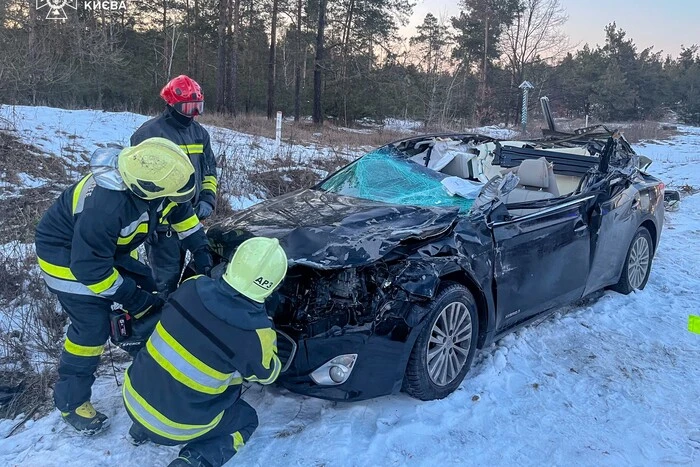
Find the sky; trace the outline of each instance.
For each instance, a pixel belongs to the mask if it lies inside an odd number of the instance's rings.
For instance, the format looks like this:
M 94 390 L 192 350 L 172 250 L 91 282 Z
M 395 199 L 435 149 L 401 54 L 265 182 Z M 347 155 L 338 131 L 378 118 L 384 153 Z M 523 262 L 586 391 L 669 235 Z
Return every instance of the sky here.
M 604 27 L 609 23 L 615 21 L 617 25 L 627 32 L 627 36 L 633 39 L 639 50 L 653 45 L 655 51 L 663 51 L 663 56 L 670 54 L 677 57 L 682 45 L 700 44 L 700 0 L 560 0 L 569 17 L 564 29 L 571 39 L 569 43 L 580 48 L 586 43 L 592 46 L 604 44 Z M 439 18 L 457 15 L 460 9 L 458 0 L 416 0 L 417 4 L 408 26 L 401 31 L 406 36 L 415 35 L 415 27 L 421 23 L 426 14 L 430 12 Z

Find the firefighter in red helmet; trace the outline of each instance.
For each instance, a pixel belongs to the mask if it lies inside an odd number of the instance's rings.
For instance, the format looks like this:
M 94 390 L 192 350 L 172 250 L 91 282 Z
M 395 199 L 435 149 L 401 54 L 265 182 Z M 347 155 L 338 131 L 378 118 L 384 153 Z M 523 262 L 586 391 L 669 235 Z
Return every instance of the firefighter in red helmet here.
M 201 220 L 205 219 L 213 213 L 216 205 L 217 182 L 216 161 L 211 147 L 209 133 L 194 119 L 204 111 L 204 97 L 200 85 L 189 76 L 181 75 L 169 81 L 162 89 L 160 94 L 166 103 L 166 108 L 162 114 L 144 123 L 131 137 L 132 146 L 152 137 L 163 137 L 177 144 L 189 157 L 195 169 L 196 190 L 192 203 L 197 217 Z M 147 254 L 159 292 L 165 297 L 175 290 L 179 281 L 185 260 L 185 252 L 177 235 L 173 235 L 172 227 L 164 219 L 146 244 Z

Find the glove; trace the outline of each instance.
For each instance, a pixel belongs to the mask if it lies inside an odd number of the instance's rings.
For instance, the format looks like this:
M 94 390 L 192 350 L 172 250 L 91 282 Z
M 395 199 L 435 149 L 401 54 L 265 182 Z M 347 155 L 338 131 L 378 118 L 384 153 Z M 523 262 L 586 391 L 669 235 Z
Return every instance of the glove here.
M 205 201 L 201 201 L 196 204 L 195 208 L 195 212 L 198 218 L 201 220 L 208 218 L 212 213 L 215 207 L 209 203 Z
M 199 249 L 193 253 L 196 274 L 203 274 L 207 276 L 210 276 L 213 265 L 212 257 L 207 247 Z
M 131 309 L 125 311 L 137 320 L 142 318 L 149 314 L 158 313 L 162 308 L 165 302 L 162 298 L 158 296 L 157 292 L 150 293 L 144 290 L 140 290 L 140 294 L 139 299 L 136 305 L 131 307 Z

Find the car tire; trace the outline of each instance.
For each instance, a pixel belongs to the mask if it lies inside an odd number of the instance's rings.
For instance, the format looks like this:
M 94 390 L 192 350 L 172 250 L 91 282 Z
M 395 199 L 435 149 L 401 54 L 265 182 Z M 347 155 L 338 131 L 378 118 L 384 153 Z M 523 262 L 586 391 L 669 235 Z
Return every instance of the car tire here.
M 646 286 L 650 273 L 654 254 L 653 247 L 653 243 L 649 231 L 644 227 L 639 227 L 630 244 L 625 260 L 621 276 L 617 284 L 610 289 L 626 295 L 635 290 L 642 290 Z
M 479 327 L 476 303 L 472 294 L 466 287 L 452 282 L 442 287 L 430 305 L 425 324 L 416 341 L 410 355 L 403 382 L 403 390 L 413 397 L 422 400 L 442 399 L 452 393 L 460 385 L 469 369 L 475 354 Z M 468 342 L 466 337 L 469 331 Z M 457 368 L 460 363 L 462 368 Z

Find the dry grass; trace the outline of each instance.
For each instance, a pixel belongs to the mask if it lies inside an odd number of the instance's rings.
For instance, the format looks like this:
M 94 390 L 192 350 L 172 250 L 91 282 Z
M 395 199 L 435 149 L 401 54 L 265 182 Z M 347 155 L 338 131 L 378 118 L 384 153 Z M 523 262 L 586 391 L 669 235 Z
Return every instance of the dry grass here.
M 61 158 L 42 155 L 42 151 L 33 146 L 23 143 L 13 134 L 0 131 L 0 164 L 4 181 L 15 184 L 20 184 L 19 173 L 24 173 L 33 177 L 50 180 L 59 183 L 70 183 L 70 170 Z
M 304 145 L 315 144 L 320 146 L 338 148 L 374 148 L 407 137 L 407 133 L 376 127 L 359 127 L 350 129 L 338 126 L 326 121 L 320 128 L 309 121 L 292 122 L 285 119 L 282 126 L 282 140 L 287 143 Z M 201 123 L 230 129 L 252 135 L 256 135 L 274 139 L 276 122 L 258 114 L 239 115 L 235 117 L 214 113 L 207 113 L 198 118 Z
M 35 254 L 27 244 L 33 243 L 36 224 L 49 206 L 53 203 L 63 187 L 70 182 L 70 170 L 62 159 L 41 155 L 41 151 L 32 146 L 20 142 L 14 134 L 0 132 L 0 164 L 2 168 L 4 217 L 0 229 L 0 237 L 4 245 L 0 249 L 0 338 L 0 395 L 3 401 L 0 405 L 0 417 L 13 417 L 19 413 L 35 410 L 39 407 L 48 407 L 48 398 L 51 386 L 55 380 L 55 368 L 60 350 L 67 318 L 61 311 L 55 296 L 49 292 L 39 274 Z M 23 188 L 21 174 L 51 181 L 44 186 L 39 188 Z
M 47 290 L 37 270 L 35 257 L 31 250 L 19 243 L 11 243 L 0 249 L 0 312 L 4 315 L 0 329 L 0 390 L 9 400 L 0 405 L 0 418 L 7 417 L 12 418 L 20 413 L 25 413 L 38 407 L 49 408 L 50 389 L 56 378 L 56 364 L 60 351 L 67 318 L 60 310 L 55 296 Z

